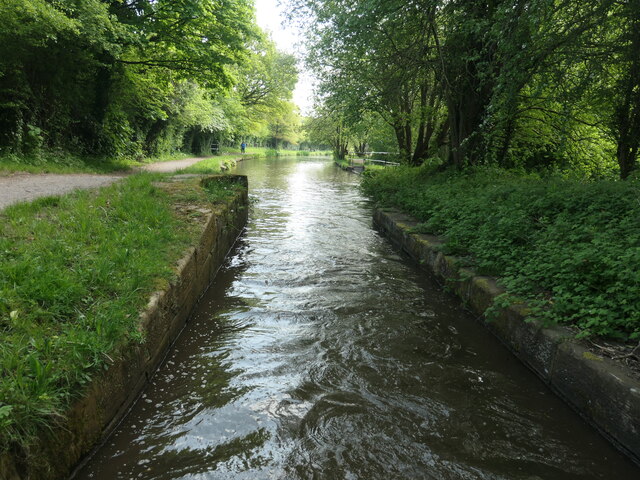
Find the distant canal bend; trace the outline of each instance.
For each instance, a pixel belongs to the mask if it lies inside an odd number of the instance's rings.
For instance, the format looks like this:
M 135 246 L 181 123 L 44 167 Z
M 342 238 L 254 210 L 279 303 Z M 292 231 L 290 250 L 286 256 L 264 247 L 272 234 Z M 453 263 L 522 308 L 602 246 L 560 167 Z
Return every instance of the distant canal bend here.
M 238 173 L 249 175 L 253 205 L 247 233 L 204 299 L 167 361 L 119 429 L 79 473 L 77 479 L 321 479 L 548 480 L 640 478 L 640 471 L 586 425 L 448 296 L 405 261 L 371 227 L 371 208 L 357 190 L 357 178 L 335 167 L 328 159 L 249 161 L 238 166 Z

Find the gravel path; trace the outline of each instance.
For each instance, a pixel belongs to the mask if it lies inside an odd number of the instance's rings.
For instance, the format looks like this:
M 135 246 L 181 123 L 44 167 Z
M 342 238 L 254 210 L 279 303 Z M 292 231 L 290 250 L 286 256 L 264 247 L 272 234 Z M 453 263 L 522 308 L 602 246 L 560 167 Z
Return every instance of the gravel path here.
M 46 196 L 59 195 L 83 188 L 95 188 L 108 185 L 122 178 L 122 175 L 60 174 L 17 174 L 5 177 L 0 177 L 0 210 L 14 203 L 27 201 Z
M 155 163 L 144 166 L 142 169 L 146 171 L 153 172 L 167 173 L 190 167 L 192 165 L 204 159 L 202 158 L 190 158 L 181 160 Z
M 122 178 L 128 174 L 113 174 L 109 175 L 85 174 L 32 174 L 20 173 L 7 176 L 0 176 L 0 210 L 14 203 L 28 201 L 45 196 L 60 195 L 78 189 L 85 189 L 102 187 L 110 184 Z M 203 158 L 190 158 L 184 160 L 155 163 L 144 166 L 142 170 L 153 172 L 172 172 L 193 165 Z

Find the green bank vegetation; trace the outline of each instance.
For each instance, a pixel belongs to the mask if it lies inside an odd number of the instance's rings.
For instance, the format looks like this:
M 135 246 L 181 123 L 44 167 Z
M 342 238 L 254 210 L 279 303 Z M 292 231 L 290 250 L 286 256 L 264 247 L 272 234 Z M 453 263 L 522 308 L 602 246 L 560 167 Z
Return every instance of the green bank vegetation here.
M 481 165 L 562 171 L 577 169 L 588 177 L 618 176 L 625 179 L 634 174 L 640 149 L 640 0 L 490 0 L 358 0 L 347 3 L 321 0 L 290 0 L 292 15 L 309 28 L 309 66 L 319 78 L 319 101 L 315 117 L 309 123 L 311 137 L 331 143 L 337 156 L 343 157 L 348 151 L 397 151 L 402 162 L 415 166 L 433 158 L 459 169 Z
M 296 146 L 303 141 L 301 129 L 302 120 L 291 98 L 298 74 L 295 57 L 277 50 L 274 43 L 255 23 L 253 0 L 223 2 L 208 0 L 186 0 L 178 2 L 165 0 L 3 0 L 0 4 L 0 136 L 0 171 L 111 171 L 130 167 L 145 158 L 179 154 L 206 155 L 223 146 L 239 147 L 241 142 L 276 149 Z
M 580 336 L 599 336 L 619 340 L 640 340 L 640 197 L 640 183 L 636 181 L 621 182 L 617 181 L 586 182 L 568 178 L 550 177 L 485 168 L 471 169 L 462 174 L 453 171 L 436 174 L 427 166 L 419 168 L 403 167 L 385 170 L 365 177 L 363 184 L 364 191 L 382 204 L 398 207 L 420 220 L 419 232 L 441 235 L 446 240 L 443 252 L 461 257 L 465 264 L 473 266 L 479 274 L 498 276 L 509 293 L 498 304 L 524 300 L 531 308 L 531 315 L 549 324 L 562 324 L 576 326 Z
M 245 155 L 233 154 L 225 154 L 218 156 L 205 159 L 191 166 L 179 171 L 179 173 L 194 174 L 204 174 L 215 173 L 231 169 L 240 161 L 252 160 L 277 157 L 289 157 L 294 156 L 299 157 L 322 156 L 331 156 L 332 151 L 321 151 L 273 149 L 262 147 L 247 147 L 247 151 Z
M 185 204 L 207 205 L 228 200 L 237 187 L 230 182 L 211 182 L 205 190 L 197 187 L 198 178 L 187 183 L 165 182 L 162 175 L 138 174 L 98 191 L 83 191 L 64 196 L 43 198 L 33 202 L 12 206 L 0 212 L 0 370 L 0 452 L 15 447 L 29 454 L 29 446 L 38 431 L 55 423 L 73 398 L 80 394 L 95 373 L 107 366 L 125 344 L 144 341 L 138 330 L 138 316 L 148 301 L 150 294 L 174 278 L 172 267 L 198 235 L 198 211 L 184 211 Z
M 235 155 L 239 158 L 244 158 L 248 157 L 255 158 L 278 157 L 281 156 L 285 157 L 296 156 L 332 156 L 332 151 L 328 149 L 323 150 L 301 149 L 300 148 L 296 149 L 283 148 L 277 149 L 269 147 L 259 146 L 248 143 L 245 156 L 240 154 L 238 147 L 223 147 L 220 152 L 224 155 Z

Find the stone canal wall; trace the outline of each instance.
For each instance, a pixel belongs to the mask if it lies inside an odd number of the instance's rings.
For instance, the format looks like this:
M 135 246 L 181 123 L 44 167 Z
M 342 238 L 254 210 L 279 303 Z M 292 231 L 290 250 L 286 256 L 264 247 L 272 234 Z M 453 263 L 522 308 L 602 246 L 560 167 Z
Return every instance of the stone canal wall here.
M 561 327 L 545 328 L 535 322 L 526 320 L 526 305 L 516 305 L 502 310 L 496 318 L 489 321 L 483 318 L 483 314 L 497 296 L 505 292 L 497 284 L 494 278 L 479 276 L 469 269 L 458 267 L 457 259 L 438 251 L 443 240 L 434 236 L 412 233 L 417 221 L 397 211 L 375 210 L 374 222 L 378 229 L 398 247 L 452 289 L 495 335 L 525 364 L 587 421 L 636 462 L 640 464 L 640 381 L 625 368 L 610 359 L 593 353 L 578 342 L 570 331 Z
M 143 332 L 145 340 L 142 344 L 130 344 L 124 347 L 107 370 L 94 379 L 83 396 L 73 404 L 58 427 L 42 435 L 37 456 L 41 461 L 40 465 L 21 465 L 20 459 L 7 455 L 0 458 L 0 480 L 64 479 L 68 477 L 73 467 L 97 445 L 101 443 L 115 427 L 135 401 L 150 378 L 161 363 L 168 350 L 183 328 L 199 299 L 208 287 L 246 224 L 248 212 L 248 197 L 246 188 L 227 204 L 207 214 L 199 241 L 187 251 L 175 268 L 175 278 L 166 288 L 153 294 L 145 310 L 141 313 L 139 329 Z M 247 188 L 247 178 L 243 176 L 225 176 L 230 177 Z M 215 177 L 206 177 L 203 182 L 215 181 Z

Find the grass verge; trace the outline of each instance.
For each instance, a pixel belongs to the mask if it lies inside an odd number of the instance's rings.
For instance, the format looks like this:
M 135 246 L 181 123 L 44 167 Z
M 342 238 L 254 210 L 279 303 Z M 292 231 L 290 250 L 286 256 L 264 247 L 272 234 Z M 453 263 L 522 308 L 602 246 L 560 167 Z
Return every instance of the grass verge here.
M 207 158 L 187 168 L 178 171 L 177 173 L 186 174 L 210 174 L 228 170 L 236 166 L 236 162 L 240 160 L 249 160 L 279 157 L 285 157 L 296 156 L 300 157 L 319 156 L 327 156 L 330 152 L 289 151 L 287 150 L 273 150 L 261 148 L 259 149 L 248 149 L 246 154 L 234 153 L 224 153 L 221 155 Z
M 338 165 L 344 168 L 351 166 L 351 164 L 349 160 L 347 159 L 341 159 L 334 157 L 334 162 Z
M 444 252 L 461 257 L 480 274 L 497 276 L 509 293 L 498 301 L 504 303 L 524 300 L 530 305 L 532 317 L 543 320 L 547 324 L 568 324 L 578 328 L 581 336 L 597 336 L 626 341 L 640 339 L 640 183 L 612 181 L 585 182 L 559 178 L 543 178 L 493 169 L 479 169 L 462 174 L 450 173 L 433 174 L 426 168 L 399 168 L 369 173 L 363 180 L 363 191 L 381 204 L 397 207 L 422 221 L 417 231 L 444 236 Z
M 186 204 L 209 205 L 227 200 L 238 187 L 229 182 L 211 183 L 207 190 L 197 187 L 198 178 L 183 182 L 164 182 L 165 176 L 145 173 L 134 175 L 100 191 L 83 191 L 60 197 L 50 197 L 12 206 L 0 212 L 0 412 L 0 452 L 16 447 L 26 452 L 39 430 L 55 423 L 73 399 L 100 369 L 106 368 L 123 344 L 143 341 L 137 328 L 139 313 L 146 304 L 150 294 L 171 279 L 174 274 L 172 267 L 199 234 L 199 223 L 193 216 L 203 214 L 181 208 Z
M 187 168 L 179 170 L 177 173 L 184 174 L 206 174 L 219 173 L 223 171 L 228 170 L 236 165 L 236 161 L 240 155 L 228 155 L 224 155 L 216 156 L 204 159 Z M 254 158 L 250 155 L 247 155 L 246 158 Z
M 264 147 L 247 147 L 245 155 L 258 158 L 263 157 L 295 156 L 332 156 L 332 151 L 318 151 L 296 150 L 276 149 Z M 221 152 L 224 155 L 241 155 L 239 148 L 226 147 L 222 147 Z

